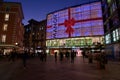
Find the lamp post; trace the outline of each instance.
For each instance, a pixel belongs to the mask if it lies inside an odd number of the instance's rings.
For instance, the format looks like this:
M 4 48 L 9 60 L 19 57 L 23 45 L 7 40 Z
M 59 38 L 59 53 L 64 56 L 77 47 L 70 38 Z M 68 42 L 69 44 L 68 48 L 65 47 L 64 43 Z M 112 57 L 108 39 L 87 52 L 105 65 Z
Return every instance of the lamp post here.
M 18 43 L 16 41 L 14 50 L 16 51 L 18 46 Z
M 18 46 L 18 43 L 16 41 L 15 45 Z

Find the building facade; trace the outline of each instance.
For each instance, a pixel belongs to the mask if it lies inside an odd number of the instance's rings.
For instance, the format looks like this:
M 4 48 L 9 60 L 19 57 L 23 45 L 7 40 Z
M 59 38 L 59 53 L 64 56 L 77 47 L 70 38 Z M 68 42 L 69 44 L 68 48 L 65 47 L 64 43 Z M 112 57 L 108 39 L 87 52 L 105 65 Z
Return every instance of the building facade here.
M 104 43 L 104 35 L 103 22 L 102 13 L 101 2 L 99 1 L 95 1 L 93 2 L 86 3 L 79 5 L 75 6 L 60 10 L 50 13 L 47 16 L 47 20 L 46 37 L 46 42 L 47 52 L 51 54 L 52 54 L 57 51 L 58 52 L 62 51 L 63 52 L 74 50 L 78 52 L 78 53 L 82 51 L 84 49 L 86 49 L 86 52 L 89 48 L 89 51 L 95 51 L 96 44 L 99 45 L 97 44 L 103 45 Z
M 24 30 L 22 22 L 23 17 L 24 18 L 23 14 L 22 7 L 21 3 L 11 2 L 4 2 L 0 8 L 0 28 L 1 26 L 0 31 L 0 51 L 1 49 L 3 53 L 6 54 L 10 52 L 13 48 L 18 49 L 24 48 L 23 47 L 23 38 Z
M 45 42 L 46 40 L 46 31 L 45 33 L 46 29 L 46 20 L 40 21 L 40 22 L 33 19 L 32 19 L 28 21 L 29 23 L 29 24 L 25 26 L 25 32 L 24 37 L 25 35 L 24 44 L 26 49 L 33 53 L 37 53 L 39 51 L 45 51 L 46 46 Z
M 105 40 L 106 48 L 105 46 L 106 52 L 109 56 L 109 58 L 116 59 L 120 59 L 120 0 L 102 0 L 103 13 L 104 27 L 105 36 Z
M 0 7 L 3 3 L 3 0 L 0 0 Z

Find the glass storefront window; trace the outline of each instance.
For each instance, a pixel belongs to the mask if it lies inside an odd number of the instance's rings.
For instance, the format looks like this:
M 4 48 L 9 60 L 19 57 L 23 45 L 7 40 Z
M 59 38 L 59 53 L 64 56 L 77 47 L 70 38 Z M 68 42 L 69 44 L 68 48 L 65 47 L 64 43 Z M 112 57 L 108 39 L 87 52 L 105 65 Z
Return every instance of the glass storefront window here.
M 116 41 L 116 35 L 114 30 L 112 34 L 113 34 L 113 41 Z
M 107 44 L 111 43 L 111 39 L 110 34 L 107 34 L 105 37 L 105 43 Z
M 118 30 L 118 35 L 120 41 L 120 27 Z
M 87 43 L 88 45 L 92 45 L 92 39 L 87 39 Z
M 115 41 L 119 40 L 119 32 L 117 28 L 116 30 L 114 30 L 112 34 L 113 36 L 113 41 Z
M 103 37 L 93 37 L 95 38 L 91 37 L 83 37 L 81 38 L 75 38 L 63 39 L 49 40 L 46 41 L 46 46 L 49 47 L 74 47 L 72 46 L 77 47 L 81 47 L 88 46 L 93 44 L 93 42 L 99 42 L 103 43 L 102 38 Z
M 80 46 L 80 39 L 76 39 L 75 42 L 75 46 Z
M 119 32 L 117 28 L 116 31 L 116 39 L 119 40 Z
M 115 30 L 116 34 L 116 40 L 119 40 L 119 33 L 118 29 Z
M 5 21 L 8 21 L 9 19 L 9 14 L 5 14 Z
M 6 35 L 2 35 L 2 42 L 6 42 Z
M 4 24 L 3 27 L 3 31 L 7 31 L 8 24 Z

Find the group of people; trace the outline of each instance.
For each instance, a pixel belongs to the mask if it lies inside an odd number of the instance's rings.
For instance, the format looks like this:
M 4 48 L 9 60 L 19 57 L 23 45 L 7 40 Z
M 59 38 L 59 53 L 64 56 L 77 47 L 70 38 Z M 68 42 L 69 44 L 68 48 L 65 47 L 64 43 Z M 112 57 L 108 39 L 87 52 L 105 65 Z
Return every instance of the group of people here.
M 106 52 L 101 52 L 101 54 L 98 54 L 96 57 L 97 62 L 98 61 L 100 69 L 105 69 L 105 64 L 109 63 L 108 62 L 107 57 L 105 53 Z
M 31 56 L 31 58 L 35 57 L 35 53 L 31 53 L 31 55 L 29 51 L 25 51 L 19 54 L 19 52 L 18 54 L 16 50 L 12 50 L 9 56 L 8 55 L 8 60 L 14 62 L 16 58 L 20 58 L 22 61 L 24 67 L 28 66 L 27 65 L 27 61 L 29 57 L 30 58 Z M 39 57 L 40 61 L 43 61 L 41 62 L 46 61 L 47 55 L 46 53 L 42 52 L 37 52 L 37 56 Z
M 16 59 L 20 58 L 22 60 L 24 68 L 25 66 L 26 68 L 26 62 L 28 58 L 29 54 L 27 51 L 24 51 L 24 52 L 20 54 L 15 50 L 13 49 L 9 55 L 8 56 L 8 60 L 14 62 L 15 62 Z
M 84 62 L 84 59 L 87 55 L 88 61 L 89 63 L 93 63 L 93 60 L 96 60 L 98 62 L 100 70 L 101 69 L 105 69 L 105 64 L 107 64 L 108 60 L 107 61 L 107 57 L 104 51 L 103 51 L 99 53 L 95 53 L 87 52 L 87 54 L 84 50 L 82 53 L 83 59 Z
M 47 58 L 47 54 L 44 52 L 37 52 L 37 53 L 39 57 L 41 62 L 42 61 L 43 62 L 44 60 L 45 62 Z
M 76 55 L 76 53 L 77 52 L 73 51 L 71 53 L 67 51 L 68 52 L 62 53 L 64 52 L 58 52 L 60 53 L 56 52 L 54 53 L 55 61 L 56 62 L 57 62 L 59 57 L 59 61 L 63 61 L 63 60 L 65 57 L 68 61 L 70 59 L 72 64 L 73 62 L 74 64 L 74 59 Z
M 98 62 L 101 69 L 105 69 L 105 64 L 107 64 L 107 58 L 105 52 L 101 52 L 101 53 L 94 56 L 93 56 L 93 54 L 89 52 L 87 54 L 84 50 L 82 53 L 83 58 L 83 62 L 85 57 L 86 58 L 87 57 L 90 64 L 91 62 L 92 64 L 93 60 L 94 59 Z M 72 63 L 74 63 L 74 59 L 75 59 L 77 53 L 73 50 L 74 51 L 69 52 L 69 51 L 64 52 L 60 51 L 59 53 L 57 52 L 54 53 L 55 62 L 58 62 L 58 59 L 61 63 L 64 59 L 70 61 Z M 23 53 L 18 55 L 17 51 L 14 49 L 13 49 L 8 57 L 8 60 L 14 62 L 16 57 L 18 57 L 22 59 L 23 65 L 25 68 L 26 66 L 27 59 L 31 56 L 30 55 L 28 51 L 24 51 Z M 44 52 L 37 52 L 37 54 L 41 62 L 42 61 L 43 62 L 44 60 L 45 62 L 47 58 L 47 54 Z M 92 57 L 96 57 L 94 58 Z

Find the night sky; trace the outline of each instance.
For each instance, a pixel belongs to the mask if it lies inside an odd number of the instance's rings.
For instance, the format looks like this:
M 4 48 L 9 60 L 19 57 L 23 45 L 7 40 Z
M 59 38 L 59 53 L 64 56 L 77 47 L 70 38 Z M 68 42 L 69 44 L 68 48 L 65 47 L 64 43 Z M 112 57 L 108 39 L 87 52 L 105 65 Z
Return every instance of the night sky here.
M 3 1 L 12 2 L 21 2 L 22 4 L 23 11 L 24 15 L 24 19 L 23 22 L 25 25 L 29 23 L 26 22 L 31 19 L 36 19 L 34 20 L 40 21 L 46 19 L 46 15 L 51 12 L 53 12 L 57 10 L 65 8 L 70 6 L 79 5 L 79 4 L 91 1 L 97 1 L 95 0 L 5 0 Z

